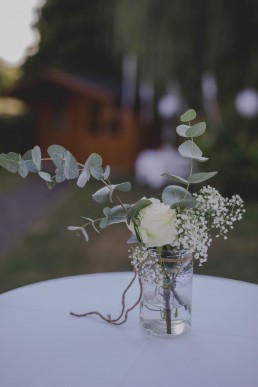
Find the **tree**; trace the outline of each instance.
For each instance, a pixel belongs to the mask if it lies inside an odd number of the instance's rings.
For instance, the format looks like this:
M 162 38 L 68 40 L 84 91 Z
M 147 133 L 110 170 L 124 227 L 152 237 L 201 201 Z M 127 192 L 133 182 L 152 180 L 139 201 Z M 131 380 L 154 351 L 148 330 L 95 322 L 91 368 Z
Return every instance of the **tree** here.
M 157 90 L 164 92 L 164 86 L 170 81 L 179 81 L 184 95 L 190 106 L 202 108 L 202 75 L 207 71 L 213 72 L 218 82 L 219 98 L 222 105 L 228 107 L 237 91 L 258 81 L 258 51 L 255 39 L 258 34 L 258 4 L 256 0 L 230 0 L 226 2 L 222 0 L 139 0 L 65 0 L 48 0 L 40 12 L 39 20 L 36 26 L 40 32 L 41 40 L 38 53 L 28 59 L 24 66 L 26 74 L 35 73 L 47 66 L 52 66 L 83 74 L 99 76 L 103 75 L 121 77 L 121 57 L 128 52 L 136 54 L 139 66 L 139 77 L 152 82 Z
M 120 59 L 113 56 L 109 46 L 113 38 L 113 9 L 118 0 L 109 0 L 109 4 L 104 0 L 48 0 L 40 11 L 39 20 L 35 27 L 38 29 L 41 39 L 38 52 L 27 60 L 24 65 L 25 75 L 29 75 L 40 71 L 46 67 L 54 67 L 92 76 L 116 76 L 120 71 Z
M 258 51 L 255 38 L 258 34 L 258 3 L 254 0 L 230 0 L 226 2 L 222 0 L 215 1 L 211 0 L 161 0 L 121 0 L 117 5 L 116 12 L 117 46 L 122 51 L 136 52 L 139 60 L 141 74 L 150 78 L 157 84 L 162 84 L 171 79 L 179 80 L 190 105 L 201 105 L 201 77 L 205 71 L 212 71 L 216 76 L 219 88 L 219 98 L 222 104 L 234 97 L 236 92 L 245 86 L 257 83 L 258 71 Z

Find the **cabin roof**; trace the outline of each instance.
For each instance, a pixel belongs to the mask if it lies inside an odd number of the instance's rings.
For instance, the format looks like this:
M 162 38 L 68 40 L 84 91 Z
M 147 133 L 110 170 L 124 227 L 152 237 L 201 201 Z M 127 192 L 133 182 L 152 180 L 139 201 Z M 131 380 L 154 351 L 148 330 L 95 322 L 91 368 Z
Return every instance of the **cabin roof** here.
M 98 85 L 97 83 L 85 80 L 84 78 L 73 75 L 60 70 L 50 69 L 37 75 L 26 78 L 15 85 L 7 94 L 8 96 L 20 99 L 30 104 L 34 103 L 45 98 L 58 98 L 61 93 L 72 93 L 83 96 L 86 98 L 90 98 L 103 103 L 108 102 L 112 99 L 114 99 L 116 95 L 114 91 L 103 86 Z

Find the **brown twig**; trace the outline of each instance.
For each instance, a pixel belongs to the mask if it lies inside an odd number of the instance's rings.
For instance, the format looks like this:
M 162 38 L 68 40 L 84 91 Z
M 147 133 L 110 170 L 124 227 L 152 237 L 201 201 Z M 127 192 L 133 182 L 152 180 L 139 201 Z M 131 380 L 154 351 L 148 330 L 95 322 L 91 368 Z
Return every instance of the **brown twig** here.
M 120 315 L 115 319 L 111 319 L 111 315 L 108 315 L 108 317 L 106 317 L 99 312 L 97 311 L 93 311 L 82 314 L 78 314 L 71 312 L 70 311 L 70 315 L 78 317 L 84 317 L 92 315 L 96 315 L 98 316 L 103 320 L 114 325 L 120 325 L 124 324 L 127 320 L 128 316 L 128 313 L 136 307 L 139 303 L 141 299 L 142 295 L 142 284 L 140 279 L 139 277 L 140 292 L 139 296 L 136 302 L 132 306 L 125 311 L 125 298 L 127 291 L 129 290 L 136 278 L 137 274 L 135 273 L 133 278 L 130 282 L 126 289 L 124 291 L 122 295 L 122 309 Z M 121 321 L 119 321 L 122 317 L 124 314 L 124 319 Z

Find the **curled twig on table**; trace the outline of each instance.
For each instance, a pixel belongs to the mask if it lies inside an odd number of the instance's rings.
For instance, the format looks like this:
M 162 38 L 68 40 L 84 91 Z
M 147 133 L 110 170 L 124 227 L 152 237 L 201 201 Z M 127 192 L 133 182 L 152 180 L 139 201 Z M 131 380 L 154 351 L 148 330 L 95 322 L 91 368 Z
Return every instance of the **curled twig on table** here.
M 135 273 L 133 278 L 130 282 L 126 289 L 124 291 L 122 295 L 122 309 L 120 314 L 117 318 L 113 319 L 112 319 L 110 314 L 106 317 L 99 312 L 97 311 L 93 311 L 82 314 L 78 314 L 71 312 L 70 311 L 70 315 L 78 317 L 84 317 L 92 315 L 96 315 L 100 317 L 103 320 L 114 325 L 120 325 L 124 324 L 127 320 L 128 316 L 128 313 L 134 309 L 139 303 L 141 299 L 142 295 L 142 284 L 140 278 L 138 278 L 140 287 L 140 293 L 138 298 L 136 302 L 129 308 L 125 310 L 125 297 L 127 292 L 133 284 L 136 278 L 137 274 Z M 121 321 L 119 321 L 123 316 L 124 314 L 124 319 Z

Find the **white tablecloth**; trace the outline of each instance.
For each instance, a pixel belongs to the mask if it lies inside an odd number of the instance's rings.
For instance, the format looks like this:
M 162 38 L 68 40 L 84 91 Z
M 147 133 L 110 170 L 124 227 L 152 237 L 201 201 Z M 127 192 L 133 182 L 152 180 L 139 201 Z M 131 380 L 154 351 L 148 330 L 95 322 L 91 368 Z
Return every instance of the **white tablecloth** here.
M 0 295 L 0 387 L 98 387 L 102 386 L 123 387 L 197 386 L 202 387 L 258 387 L 258 286 L 243 282 L 212 277 L 195 275 L 193 285 L 193 303 L 192 326 L 187 334 L 171 339 L 153 337 L 144 332 L 138 321 L 139 308 L 131 312 L 126 324 L 121 326 L 113 326 L 104 322 L 97 317 L 77 318 L 69 315 L 70 310 L 78 313 L 97 309 L 106 314 L 111 313 L 114 318 L 119 313 L 121 304 L 121 294 L 132 277 L 132 273 L 108 273 L 102 274 L 75 276 L 29 285 Z M 139 289 L 136 283 L 127 298 L 127 305 L 133 304 Z

